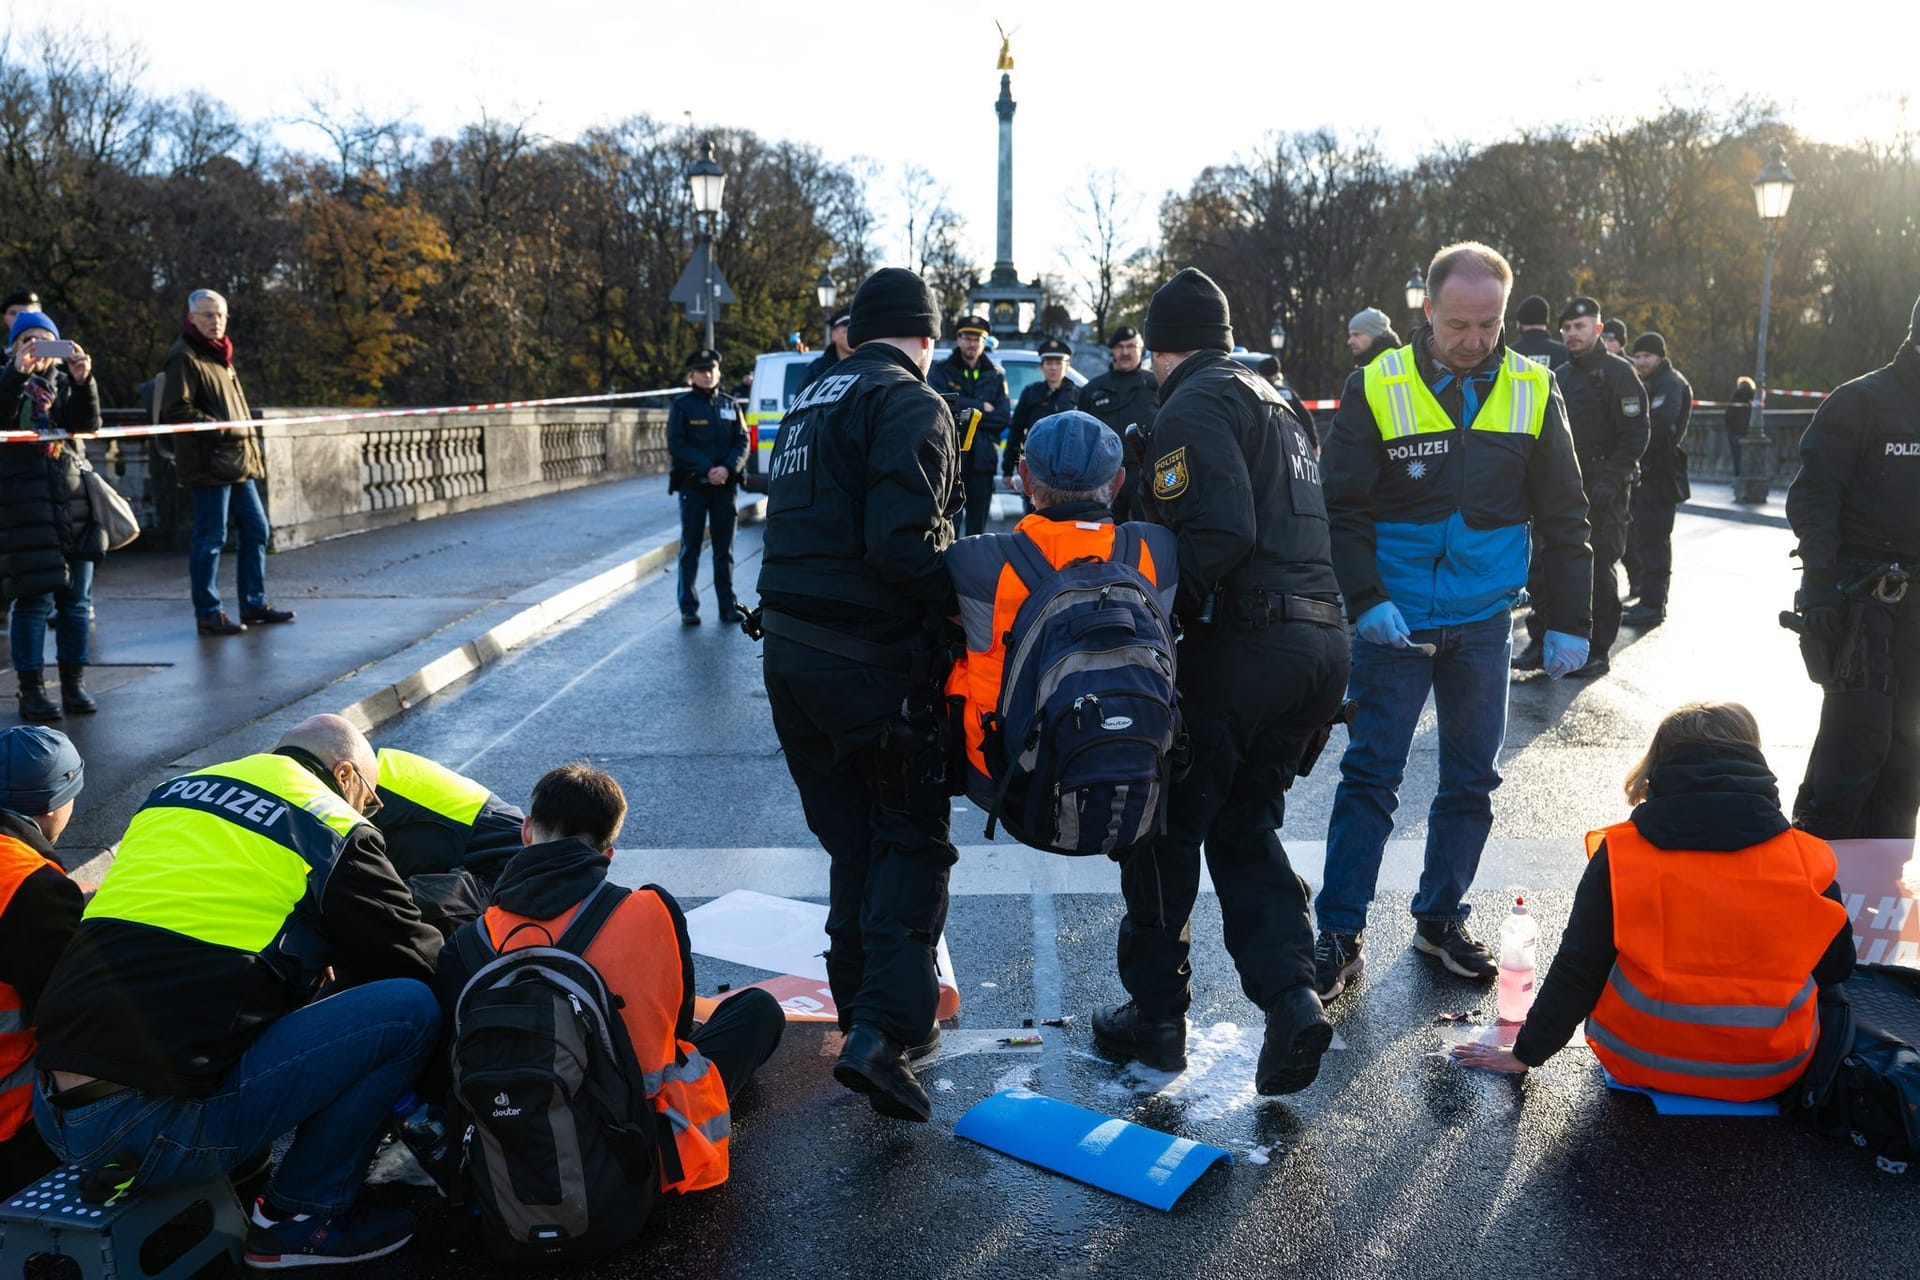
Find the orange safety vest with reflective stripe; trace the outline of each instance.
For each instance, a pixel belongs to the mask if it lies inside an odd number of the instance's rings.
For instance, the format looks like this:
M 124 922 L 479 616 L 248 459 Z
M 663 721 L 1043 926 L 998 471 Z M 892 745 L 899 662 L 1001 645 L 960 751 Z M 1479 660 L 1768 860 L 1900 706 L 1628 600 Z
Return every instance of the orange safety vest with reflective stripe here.
M 1848 916 L 1842 905 L 1822 895 L 1835 876 L 1835 855 L 1825 842 L 1794 829 L 1738 852 L 1691 852 L 1657 848 L 1630 821 L 1588 835 L 1589 856 L 1604 842 L 1608 850 L 1617 958 L 1604 992 L 1587 1022 L 1586 1040 L 1612 1076 L 1624 1084 L 1732 1101 L 1752 1101 L 1781 1093 L 1803 1074 L 1819 1037 L 1813 970 Z
M 720 1185 L 728 1177 L 731 1118 L 725 1086 L 718 1070 L 691 1043 L 675 1035 L 686 986 L 678 933 L 664 900 L 649 888 L 630 892 L 585 950 L 584 959 L 594 967 L 616 998 L 643 1076 L 643 1089 L 656 1111 L 666 1117 L 674 1135 L 680 1168 L 678 1177 L 663 1169 L 662 1189 L 669 1192 L 696 1191 Z M 579 909 L 578 905 L 552 920 L 537 920 L 493 906 L 484 915 L 488 936 L 498 953 L 558 938 Z M 516 928 L 529 923 L 541 926 L 513 936 Z
M 968 642 L 966 652 L 954 663 L 946 687 L 947 697 L 962 699 L 966 753 L 971 771 L 983 779 L 989 773 L 983 750 L 985 734 L 984 717 L 998 708 L 1006 654 L 1005 642 L 1016 616 L 1030 594 L 1026 584 L 1000 551 L 997 574 L 987 583 L 972 584 L 965 580 L 971 566 L 963 567 L 954 552 L 970 551 L 977 540 L 966 539 L 949 550 L 949 566 L 955 575 Z M 1054 520 L 1036 513 L 1023 518 L 1014 529 L 1032 540 L 1050 564 L 1058 568 L 1083 558 L 1110 559 L 1117 526 L 1110 522 Z M 1138 570 L 1156 588 L 1164 587 L 1147 537 L 1141 537 Z M 999 545 L 997 537 L 979 541 L 980 546 Z
M 31 1104 L 36 1037 L 32 1028 L 26 1025 L 22 998 L 15 988 L 0 981 L 0 1141 L 8 1141 L 31 1122 Z M 22 882 L 45 866 L 64 871 L 25 843 L 10 836 L 0 835 L 0 915 L 4 915 Z

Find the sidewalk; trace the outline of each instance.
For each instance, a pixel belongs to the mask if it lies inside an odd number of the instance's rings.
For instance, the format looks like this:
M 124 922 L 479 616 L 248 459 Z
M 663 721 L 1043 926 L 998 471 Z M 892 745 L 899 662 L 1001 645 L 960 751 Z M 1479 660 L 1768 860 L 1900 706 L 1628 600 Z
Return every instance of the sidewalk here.
M 661 476 L 647 476 L 332 540 L 269 557 L 268 586 L 273 603 L 299 612 L 297 622 L 226 638 L 203 638 L 196 633 L 183 554 L 123 551 L 101 566 L 94 593 L 96 619 L 89 684 L 101 702 L 100 714 L 60 721 L 87 761 L 87 785 L 60 848 L 68 867 L 79 867 L 115 843 L 152 786 L 185 768 L 267 747 L 294 718 L 322 711 L 347 712 L 371 727 L 404 709 L 408 702 L 477 669 L 532 634 L 640 577 L 669 570 L 678 547 L 678 509 Z M 222 557 L 221 590 L 234 614 L 232 553 Z M 1 724 L 17 721 L 10 705 Z
M 1739 503 L 1733 499 L 1733 485 L 1728 482 L 1692 480 L 1692 498 L 1678 507 L 1679 512 L 1780 528 L 1790 528 L 1785 509 L 1785 485 L 1770 488 L 1767 500 L 1761 504 Z

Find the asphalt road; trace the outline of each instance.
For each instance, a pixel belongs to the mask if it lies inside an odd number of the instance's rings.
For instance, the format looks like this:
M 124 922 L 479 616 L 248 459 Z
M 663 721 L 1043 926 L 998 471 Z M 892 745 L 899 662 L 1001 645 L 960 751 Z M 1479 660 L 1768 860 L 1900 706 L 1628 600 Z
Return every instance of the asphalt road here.
M 1642 1097 L 1607 1093 L 1590 1052 L 1574 1046 L 1523 1080 L 1468 1072 L 1443 1057 L 1460 1030 L 1441 1013 L 1493 1014 L 1491 992 L 1437 972 L 1406 945 L 1436 756 L 1430 714 L 1419 737 L 1367 944 L 1370 972 L 1332 1008 L 1340 1039 L 1313 1088 L 1288 1100 L 1259 1100 L 1250 1089 L 1262 1018 L 1243 997 L 1222 946 L 1216 899 L 1203 894 L 1197 916 L 1191 1069 L 1172 1081 L 1094 1055 L 1084 1029 L 1091 1008 L 1122 997 L 1110 963 L 1120 904 L 1110 863 L 1050 858 L 980 839 L 980 814 L 956 806 L 955 840 L 963 847 L 947 934 L 964 1003 L 947 1036 L 974 1049 L 944 1053 L 923 1070 L 936 1113 L 925 1127 L 886 1122 L 830 1080 L 832 1031 L 796 1023 L 737 1111 L 732 1181 L 661 1212 L 635 1251 L 576 1272 L 603 1277 L 1181 1275 L 1911 1275 L 1917 1188 L 1846 1145 L 1781 1120 L 1661 1120 Z M 615 872 L 626 883 L 661 882 L 691 907 L 736 887 L 823 901 L 826 874 L 771 734 L 755 645 L 733 630 L 679 627 L 669 580 L 633 590 L 394 723 L 381 739 L 459 766 L 515 799 L 552 763 L 583 757 L 621 779 L 632 806 Z M 1662 712 L 1689 698 L 1736 697 L 1754 708 L 1789 793 L 1802 771 L 1818 701 L 1774 615 L 1791 592 L 1790 535 L 1776 529 L 1683 515 L 1677 534 L 1678 582 L 1669 623 L 1616 649 L 1613 675 L 1590 685 L 1522 678 L 1515 685 L 1494 835 L 1475 901 L 1497 911 L 1510 885 L 1529 890 L 1549 958 L 1582 866 L 1581 833 L 1625 815 L 1619 784 Z M 1230 1149 L 1235 1163 L 1211 1172 L 1168 1214 L 1014 1162 L 953 1136 L 953 1122 L 982 1097 L 1015 1084 Z M 363 1273 L 440 1280 L 491 1268 L 419 1190 L 384 1184 L 366 1194 L 426 1208 L 425 1232 L 411 1249 Z M 1301 872 L 1317 883 L 1339 738 L 1318 773 L 1292 792 L 1286 836 Z M 978 1046 L 1031 1017 L 1077 1014 L 1037 1052 Z M 701 991 L 766 975 L 702 959 Z M 741 585 L 757 573 L 758 530 L 741 531 Z

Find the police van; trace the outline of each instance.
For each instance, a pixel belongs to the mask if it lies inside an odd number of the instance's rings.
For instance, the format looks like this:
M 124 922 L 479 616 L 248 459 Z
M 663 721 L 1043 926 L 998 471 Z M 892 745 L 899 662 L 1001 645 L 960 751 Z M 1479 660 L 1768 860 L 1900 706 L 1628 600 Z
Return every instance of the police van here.
M 746 411 L 747 427 L 756 447 L 749 461 L 749 471 L 763 471 L 778 431 L 779 423 L 801 387 L 807 369 L 820 353 L 785 351 L 761 354 L 756 360 Z M 1011 408 L 1026 387 L 1042 379 L 1037 352 L 1002 348 L 990 353 L 1006 372 Z M 1070 365 L 1066 376 L 1077 385 L 1085 385 L 1087 378 Z M 946 360 L 952 347 L 943 346 L 935 349 L 934 363 Z

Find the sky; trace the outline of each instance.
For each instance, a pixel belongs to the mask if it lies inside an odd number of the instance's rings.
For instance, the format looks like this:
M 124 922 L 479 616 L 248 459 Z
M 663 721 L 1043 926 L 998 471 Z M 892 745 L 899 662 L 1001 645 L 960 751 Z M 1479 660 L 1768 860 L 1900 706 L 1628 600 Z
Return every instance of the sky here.
M 1911 39 L 1893 38 L 1878 7 L 1842 0 L 1817 12 L 1768 0 L 1696 0 L 1668 6 L 1529 5 L 1517 10 L 1507 46 L 1498 8 L 1402 3 L 1193 7 L 1131 3 L 1023 5 L 993 0 L 1011 33 L 1016 101 L 1014 259 L 1023 277 L 1054 269 L 1070 276 L 1077 238 L 1068 203 L 1094 172 L 1118 171 L 1129 196 L 1131 240 L 1148 239 L 1161 194 L 1185 187 L 1204 165 L 1253 154 L 1266 134 L 1328 126 L 1348 135 L 1372 134 L 1398 160 L 1442 142 L 1491 140 L 1527 125 L 1654 114 L 1668 96 L 1690 101 L 1705 93 L 1770 96 L 1802 133 L 1833 142 L 1885 139 L 1920 122 Z M 166 93 L 201 87 L 251 119 L 294 119 L 315 94 L 406 117 L 430 133 L 450 131 L 486 112 L 559 139 L 632 114 L 729 126 L 811 143 L 831 158 L 871 157 L 889 174 L 868 196 L 881 216 L 882 250 L 900 252 L 895 174 L 912 162 L 930 169 L 966 222 L 981 266 L 994 261 L 999 36 L 991 7 L 967 5 L 568 0 L 262 0 L 207 9 L 148 0 L 76 0 L 61 15 L 145 53 L 147 88 Z M 46 10 L 9 3 L 11 25 L 29 29 Z M 282 140 L 319 149 L 319 135 L 288 125 Z M 1432 25 L 1455 12 L 1469 16 L 1458 31 Z

